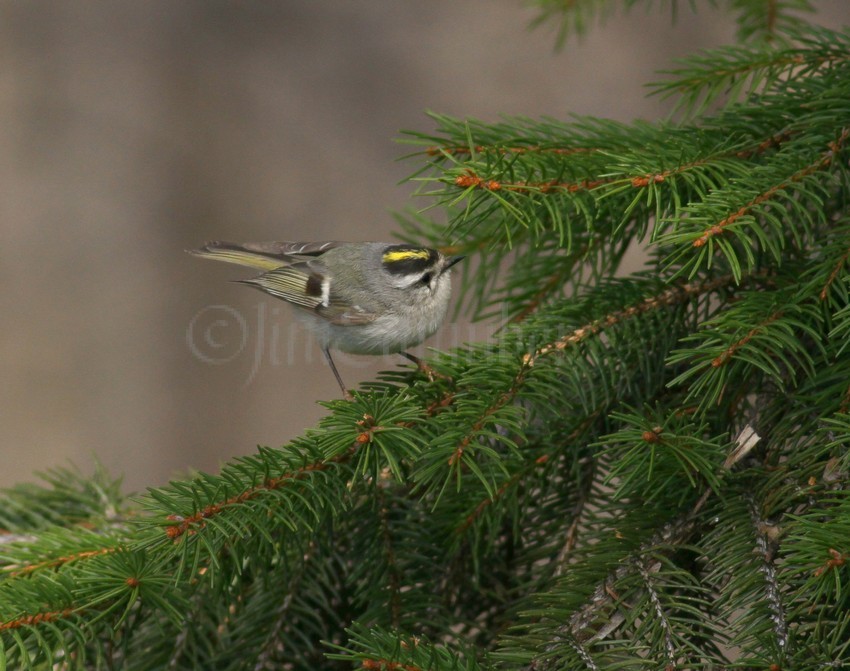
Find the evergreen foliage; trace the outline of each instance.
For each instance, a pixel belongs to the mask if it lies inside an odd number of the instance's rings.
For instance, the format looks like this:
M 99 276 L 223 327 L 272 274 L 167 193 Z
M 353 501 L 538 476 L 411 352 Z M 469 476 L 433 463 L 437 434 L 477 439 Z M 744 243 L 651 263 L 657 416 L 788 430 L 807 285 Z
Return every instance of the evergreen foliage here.
M 404 218 L 405 236 L 470 253 L 478 269 L 464 272 L 462 304 L 476 316 L 501 315 L 506 323 L 493 341 L 433 354 L 431 378 L 414 369 L 388 373 L 347 401 L 331 401 L 320 425 L 284 446 L 231 461 L 218 475 L 199 474 L 128 501 L 104 474 L 48 473 L 44 483 L 6 490 L 0 503 L 0 669 L 465 669 L 850 669 L 850 299 L 850 32 L 812 27 L 800 19 L 808 1 L 730 1 L 744 44 L 699 54 L 682 61 L 654 90 L 677 100 L 677 116 L 659 123 L 507 118 L 494 124 L 434 115 L 434 133 L 409 133 L 421 193 L 449 214 L 446 226 L 416 214 Z M 539 0 L 542 20 L 561 19 L 565 36 L 612 3 Z M 618 278 L 623 253 L 638 243 L 651 253 L 645 272 Z

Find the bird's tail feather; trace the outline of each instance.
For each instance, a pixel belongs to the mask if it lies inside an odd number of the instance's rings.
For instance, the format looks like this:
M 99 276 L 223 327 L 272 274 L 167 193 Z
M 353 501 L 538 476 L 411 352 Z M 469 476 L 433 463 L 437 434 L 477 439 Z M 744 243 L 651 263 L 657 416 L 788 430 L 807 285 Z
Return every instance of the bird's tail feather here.
M 190 254 L 203 258 L 207 258 L 265 270 L 271 270 L 286 264 L 288 260 L 282 255 L 277 255 L 261 249 L 252 249 L 245 245 L 220 241 L 215 241 L 204 244 L 201 248 L 186 250 Z

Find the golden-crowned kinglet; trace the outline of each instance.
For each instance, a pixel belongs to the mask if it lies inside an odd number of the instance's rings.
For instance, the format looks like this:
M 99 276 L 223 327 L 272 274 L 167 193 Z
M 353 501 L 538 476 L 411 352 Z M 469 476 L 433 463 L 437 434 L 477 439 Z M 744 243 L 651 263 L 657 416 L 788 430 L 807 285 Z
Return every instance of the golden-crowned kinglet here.
M 330 348 L 356 354 L 399 353 L 421 366 L 419 359 L 403 350 L 419 343 L 434 333 L 444 320 L 449 302 L 451 286 L 449 269 L 464 257 L 460 256 L 449 257 L 434 249 L 409 245 L 374 242 L 351 243 L 335 242 L 266 242 L 237 244 L 226 242 L 209 242 L 199 249 L 187 251 L 195 255 L 262 269 L 267 271 L 253 279 L 238 280 L 294 305 L 297 316 L 317 340 L 345 396 L 349 394 L 332 360 Z

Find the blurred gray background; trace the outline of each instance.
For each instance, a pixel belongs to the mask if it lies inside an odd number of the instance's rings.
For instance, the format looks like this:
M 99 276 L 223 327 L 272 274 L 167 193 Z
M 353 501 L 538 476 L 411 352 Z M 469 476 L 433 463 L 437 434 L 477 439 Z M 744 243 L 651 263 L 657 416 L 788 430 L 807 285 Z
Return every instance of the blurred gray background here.
M 668 110 L 663 100 L 646 98 L 643 85 L 680 55 L 733 41 L 734 28 L 728 17 L 706 7 L 695 17 L 683 4 L 675 27 L 668 13 L 633 11 L 554 52 L 554 28 L 526 29 L 536 13 L 519 0 L 435 0 L 415 2 L 303 0 L 240 2 L 154 0 L 0 2 L 0 357 L 0 486 L 31 479 L 34 471 L 75 463 L 88 472 L 95 456 L 112 472 L 124 474 L 128 491 L 160 484 L 191 469 L 216 470 L 225 459 L 254 451 L 256 444 L 279 446 L 311 425 L 326 411 L 316 401 L 340 396 L 338 388 L 320 353 L 293 324 L 284 306 L 227 280 L 250 275 L 250 270 L 193 259 L 182 251 L 208 240 L 392 239 L 395 226 L 390 212 L 426 204 L 410 197 L 412 186 L 398 183 L 420 164 L 396 161 L 409 149 L 394 142 L 401 129 L 433 130 L 424 110 L 496 121 L 499 114 L 564 117 L 573 112 L 623 119 L 656 119 Z M 338 358 L 349 387 L 400 361 Z M 449 325 L 431 344 L 447 346 L 488 335 L 486 325 Z M 836 26 L 850 21 L 848 0 L 823 0 L 819 22 Z

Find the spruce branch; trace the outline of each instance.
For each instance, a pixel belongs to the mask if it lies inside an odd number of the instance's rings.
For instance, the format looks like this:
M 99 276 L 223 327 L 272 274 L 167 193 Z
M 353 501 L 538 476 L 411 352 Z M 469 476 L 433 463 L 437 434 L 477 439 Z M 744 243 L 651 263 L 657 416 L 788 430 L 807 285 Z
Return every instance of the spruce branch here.
M 523 367 L 518 376 L 526 374 L 528 369 L 534 366 L 538 359 L 554 352 L 560 352 L 571 346 L 577 345 L 589 337 L 598 335 L 604 330 L 645 312 L 675 305 L 699 296 L 704 293 L 713 291 L 732 284 L 732 276 L 718 278 L 702 283 L 691 283 L 665 290 L 659 295 L 646 298 L 639 304 L 611 313 L 584 326 L 578 328 L 554 341 L 540 346 L 533 352 L 523 357 Z
M 578 543 L 583 517 L 595 488 L 600 466 L 598 459 L 590 458 L 583 466 L 580 481 L 581 488 L 570 516 L 572 520 L 567 530 L 564 543 L 557 555 L 556 566 L 552 576 L 556 578 L 569 568 L 570 555 Z
M 650 570 L 657 571 L 660 567 L 656 561 L 647 567 L 646 560 L 638 560 L 637 569 L 649 598 L 657 620 L 663 633 L 664 647 L 664 652 L 667 662 L 665 669 L 677 669 L 678 652 L 672 625 L 667 615 L 658 591 L 654 585 Z
M 741 0 L 732 4 L 742 31 L 761 40 L 688 58 L 658 91 L 675 96 L 689 115 L 660 123 L 508 118 L 492 123 L 433 115 L 436 131 L 409 133 L 419 197 L 446 212 L 447 225 L 413 213 L 401 223 L 408 238 L 474 257 L 476 268 L 463 270 L 463 303 L 504 320 L 494 339 L 432 354 L 427 373 L 412 367 L 386 372 L 347 401 L 330 402 L 319 425 L 280 448 L 262 448 L 211 473 L 179 479 L 129 503 L 111 478 L 49 473 L 46 484 L 0 492 L 0 666 L 18 669 L 209 668 L 224 671 L 357 668 L 414 671 L 429 669 L 839 668 L 850 664 L 850 546 L 850 346 L 850 167 L 850 38 L 846 32 L 803 25 L 795 13 L 808 3 Z M 649 245 L 645 271 L 621 278 L 618 267 L 628 247 Z M 598 12 L 614 5 L 586 0 L 550 10 Z
M 462 648 L 456 652 L 422 637 L 409 635 L 401 636 L 377 628 L 368 630 L 358 626 L 350 631 L 350 641 L 348 647 L 334 646 L 338 652 L 330 653 L 329 658 L 359 663 L 360 668 L 376 671 L 425 671 L 429 669 L 437 669 L 448 671 L 478 671 L 484 667 L 473 657 L 467 656 Z
M 358 445 L 368 441 L 368 432 L 364 432 L 358 435 L 355 443 L 347 451 L 329 458 L 314 461 L 282 475 L 270 478 L 258 485 L 252 486 L 222 501 L 208 504 L 197 512 L 187 516 L 182 516 L 173 514 L 168 516 L 169 523 L 165 530 L 166 536 L 171 540 L 177 540 L 186 533 L 195 533 L 206 525 L 207 521 L 220 514 L 227 508 L 231 508 L 236 505 L 243 504 L 265 493 L 282 488 L 294 481 L 308 477 L 313 472 L 326 470 L 333 464 L 344 463 L 350 459 Z
M 759 39 L 769 42 L 804 25 L 803 14 L 815 12 L 810 0 L 732 0 L 726 8 L 733 13 L 738 27 L 737 36 L 740 41 Z M 532 27 L 557 21 L 556 46 L 561 49 L 571 35 L 582 35 L 593 22 L 602 23 L 620 7 L 626 11 L 639 4 L 654 5 L 651 1 L 641 0 L 538 0 L 533 3 L 539 7 L 539 14 L 532 23 Z M 669 5 L 674 21 L 680 4 L 676 0 L 659 5 Z M 691 0 L 687 3 L 693 12 L 697 10 L 697 3 Z M 710 6 L 717 5 L 711 1 Z
M 850 136 L 850 128 L 842 128 L 837 139 L 829 142 L 827 148 L 816 160 L 795 172 L 785 180 L 766 189 L 736 211 L 703 231 L 691 244 L 695 247 L 701 247 L 710 242 L 712 237 L 723 234 L 725 229 L 733 224 L 740 218 L 746 215 L 751 215 L 765 203 L 773 199 L 782 192 L 792 189 L 795 183 L 801 182 L 808 176 L 819 170 L 825 170 L 829 168 L 843 149 L 847 140 Z
M 825 284 L 819 295 L 822 302 L 825 301 L 828 297 L 831 288 L 834 284 L 839 275 L 844 269 L 850 256 L 850 248 L 848 248 L 841 256 L 835 264 L 827 279 Z
M 790 81 L 799 77 L 817 75 L 819 70 L 844 66 L 847 60 L 846 35 L 806 25 L 805 29 L 791 27 L 787 32 L 787 39 L 748 46 L 726 46 L 709 50 L 678 60 L 679 68 L 662 71 L 668 79 L 650 84 L 654 94 L 667 98 L 675 97 L 676 109 L 687 118 L 703 113 L 708 106 L 723 98 L 730 104 L 744 101 L 785 81 Z M 762 6 L 768 3 L 756 2 Z
M 787 650 L 789 642 L 788 631 L 784 608 L 782 602 L 781 591 L 774 559 L 778 549 L 778 527 L 762 517 L 756 503 L 752 497 L 748 497 L 748 506 L 755 531 L 756 550 L 762 562 L 760 569 L 764 579 L 765 597 L 773 620 L 777 646 L 781 650 Z

